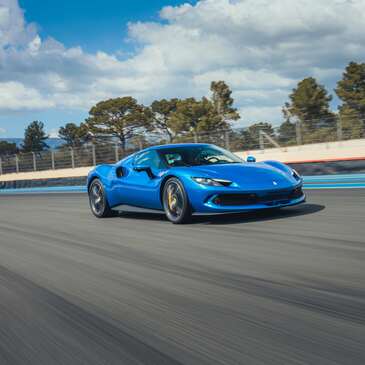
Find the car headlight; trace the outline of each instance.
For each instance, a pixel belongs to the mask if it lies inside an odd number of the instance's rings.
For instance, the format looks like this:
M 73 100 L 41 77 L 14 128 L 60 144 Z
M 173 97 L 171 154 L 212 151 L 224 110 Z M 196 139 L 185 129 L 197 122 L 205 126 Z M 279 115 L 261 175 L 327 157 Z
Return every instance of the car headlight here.
M 200 177 L 192 177 L 193 180 L 198 183 L 202 185 L 213 186 L 228 186 L 232 184 L 232 181 L 221 179 L 208 178 Z
M 295 179 L 299 181 L 300 179 L 301 181 L 301 177 L 300 175 L 296 170 L 292 168 L 292 175 Z

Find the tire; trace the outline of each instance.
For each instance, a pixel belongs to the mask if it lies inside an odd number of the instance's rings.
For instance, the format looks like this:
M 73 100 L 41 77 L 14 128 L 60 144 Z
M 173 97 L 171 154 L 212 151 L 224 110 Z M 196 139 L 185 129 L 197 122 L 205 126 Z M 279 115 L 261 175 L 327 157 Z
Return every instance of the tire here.
M 91 184 L 88 191 L 90 207 L 93 214 L 98 218 L 102 218 L 109 217 L 117 215 L 110 207 L 106 198 L 105 190 L 100 180 L 98 179 L 94 179 Z
M 190 222 L 192 214 L 192 212 L 188 197 L 185 189 L 183 185 L 178 178 L 171 178 L 167 180 L 164 186 L 163 193 L 163 206 L 167 217 L 172 223 L 177 224 L 182 224 Z

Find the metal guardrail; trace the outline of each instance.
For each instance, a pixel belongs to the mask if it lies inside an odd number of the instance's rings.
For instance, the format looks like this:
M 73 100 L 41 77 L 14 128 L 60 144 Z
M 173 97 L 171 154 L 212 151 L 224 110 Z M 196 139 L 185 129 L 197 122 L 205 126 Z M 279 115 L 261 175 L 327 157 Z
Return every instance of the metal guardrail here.
M 149 133 L 148 138 L 135 138 L 127 143 L 127 149 L 123 150 L 118 143 L 103 142 L 89 143 L 77 148 L 63 147 L 53 150 L 49 150 L 40 152 L 22 153 L 10 156 L 0 156 L 0 174 L 50 170 L 91 166 L 103 163 L 113 163 L 134 152 L 151 145 L 169 143 L 165 135 Z M 354 139 L 365 138 L 364 126 L 348 128 L 344 128 L 339 124 L 334 128 L 322 128 L 310 129 L 299 125 L 284 133 L 277 128 L 272 130 L 268 129 L 256 130 L 248 128 L 214 131 L 207 133 L 192 133 L 176 137 L 172 142 L 193 142 L 212 143 L 233 151 L 248 151 L 275 147 L 284 148 L 289 146 L 349 140 Z

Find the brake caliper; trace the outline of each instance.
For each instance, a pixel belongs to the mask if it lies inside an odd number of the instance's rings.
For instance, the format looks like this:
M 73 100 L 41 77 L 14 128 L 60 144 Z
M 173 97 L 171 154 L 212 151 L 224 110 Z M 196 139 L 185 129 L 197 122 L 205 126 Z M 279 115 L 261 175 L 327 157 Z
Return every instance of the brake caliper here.
M 173 210 L 174 210 L 177 202 L 176 197 L 172 192 L 170 188 L 168 191 L 168 204 L 170 209 Z

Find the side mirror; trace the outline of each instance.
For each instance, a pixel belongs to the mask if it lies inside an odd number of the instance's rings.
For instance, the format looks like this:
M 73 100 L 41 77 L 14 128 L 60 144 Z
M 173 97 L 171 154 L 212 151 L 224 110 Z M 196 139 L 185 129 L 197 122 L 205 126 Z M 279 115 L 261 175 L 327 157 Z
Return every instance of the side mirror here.
M 248 155 L 246 161 L 250 163 L 252 163 L 256 162 L 256 158 L 252 155 Z
M 155 177 L 150 167 L 149 166 L 141 165 L 137 165 L 133 167 L 134 171 L 139 172 L 146 172 L 147 174 L 151 179 Z
M 125 171 L 123 167 L 124 166 L 118 166 L 116 169 L 116 174 L 118 178 L 124 177 L 125 173 Z

